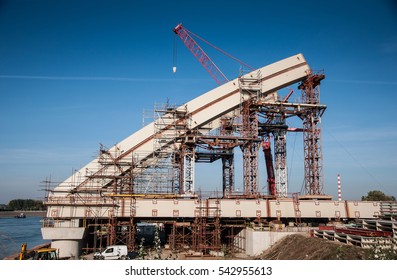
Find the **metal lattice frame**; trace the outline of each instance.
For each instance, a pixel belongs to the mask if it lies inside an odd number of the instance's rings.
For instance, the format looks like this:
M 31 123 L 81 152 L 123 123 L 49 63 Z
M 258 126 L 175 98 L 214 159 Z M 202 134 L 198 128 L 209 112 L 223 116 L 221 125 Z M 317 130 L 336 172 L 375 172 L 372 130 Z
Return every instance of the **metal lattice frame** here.
M 196 210 L 196 216 L 194 221 L 192 225 L 192 249 L 197 252 L 201 252 L 206 255 L 210 253 L 210 251 L 220 251 L 221 247 L 221 226 L 219 214 L 219 207 L 218 209 L 219 200 L 211 201 L 216 204 L 210 204 L 210 200 L 200 200 L 199 205 Z
M 303 116 L 303 131 L 304 153 L 305 195 L 324 195 L 323 168 L 321 142 L 321 117 L 324 111 L 321 107 L 314 106 L 309 110 L 307 110 Z M 302 99 L 303 103 L 307 104 L 320 105 L 320 88 L 319 90 L 320 81 L 325 78 L 324 74 L 315 74 L 309 73 L 307 78 L 299 87 L 302 91 Z
M 250 196 L 254 196 L 258 194 L 258 156 L 259 144 L 256 140 L 258 133 L 258 123 L 257 110 L 252 109 L 252 106 L 250 100 L 244 104 L 242 111 L 243 124 L 242 125 L 242 136 L 248 139 L 245 144 L 241 147 L 243 154 L 243 168 L 244 190 L 244 195 Z
M 261 73 L 259 70 L 256 76 L 252 76 L 248 78 L 240 78 L 239 83 L 241 95 L 242 98 L 249 98 L 242 104 L 241 113 L 242 119 L 241 136 L 245 139 L 245 143 L 241 147 L 243 154 L 243 173 L 244 195 L 249 196 L 256 196 L 259 194 L 258 185 L 258 154 L 260 142 L 260 138 L 258 136 L 258 106 L 257 104 L 261 95 Z

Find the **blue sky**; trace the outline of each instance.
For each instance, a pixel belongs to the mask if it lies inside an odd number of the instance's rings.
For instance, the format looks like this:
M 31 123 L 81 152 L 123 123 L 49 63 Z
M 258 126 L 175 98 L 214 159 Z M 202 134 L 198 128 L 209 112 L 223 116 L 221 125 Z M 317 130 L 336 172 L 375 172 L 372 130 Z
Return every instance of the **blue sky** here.
M 397 4 L 393 1 L 248 1 L 100 1 L 0 0 L 0 204 L 16 198 L 41 198 L 45 195 L 40 189 L 40 182 L 49 176 L 55 181 L 61 181 L 94 158 L 100 143 L 110 147 L 142 127 L 142 110 L 152 110 L 155 103 L 182 104 L 213 88 L 216 84 L 180 41 L 177 41 L 177 74 L 172 74 L 174 39 L 173 28 L 179 23 L 222 49 L 252 66 L 258 68 L 298 53 L 303 53 L 312 69 L 324 69 L 326 77 L 321 86 L 321 102 L 329 107 L 322 118 L 325 192 L 336 197 L 337 174 L 341 173 L 343 197 L 347 199 L 358 199 L 372 189 L 379 189 L 390 195 L 397 196 L 397 134 L 394 107 L 397 102 Z M 303 179 L 302 135 L 288 134 L 289 191 L 300 191 Z M 229 78 L 236 78 L 239 72 L 239 65 L 214 50 L 202 45 L 209 55 Z M 196 187 L 220 190 L 221 179 L 216 177 L 211 181 L 198 175 Z M 281 90 L 280 95 L 288 94 L 288 90 Z M 198 172 L 209 167 L 199 166 Z M 290 98 L 298 97 L 299 93 L 295 86 L 296 95 Z M 290 125 L 300 125 L 292 120 Z

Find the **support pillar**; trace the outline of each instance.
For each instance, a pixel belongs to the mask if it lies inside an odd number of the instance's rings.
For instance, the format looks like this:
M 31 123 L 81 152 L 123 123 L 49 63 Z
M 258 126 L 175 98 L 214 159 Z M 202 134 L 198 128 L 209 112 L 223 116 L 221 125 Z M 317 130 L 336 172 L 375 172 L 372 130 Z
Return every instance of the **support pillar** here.
M 243 154 L 243 168 L 244 190 L 244 194 L 248 196 L 254 196 L 258 195 L 258 179 L 257 175 L 258 171 L 258 153 L 260 141 L 258 137 L 258 126 L 257 109 L 250 100 L 244 103 L 242 111 L 243 124 L 242 125 L 242 135 L 246 140 L 245 144 L 241 147 Z
M 303 123 L 304 160 L 305 188 L 305 195 L 324 195 L 323 172 L 321 141 L 321 117 L 324 111 L 322 108 L 315 106 L 306 110 L 301 116 Z M 302 91 L 302 102 L 307 104 L 320 105 L 320 91 L 319 89 L 320 81 L 325 78 L 325 74 L 315 74 L 309 73 L 307 79 L 298 86 Z

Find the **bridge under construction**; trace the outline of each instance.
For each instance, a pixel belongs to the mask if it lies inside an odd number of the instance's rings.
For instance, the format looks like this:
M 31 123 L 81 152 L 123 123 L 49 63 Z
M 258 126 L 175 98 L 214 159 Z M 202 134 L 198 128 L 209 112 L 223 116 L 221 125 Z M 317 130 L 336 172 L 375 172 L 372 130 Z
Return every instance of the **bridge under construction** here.
M 379 216 L 382 210 L 379 202 L 334 200 L 324 192 L 321 138 L 321 118 L 327 107 L 320 103 L 320 83 L 326 76 L 321 72 L 313 72 L 302 54 L 297 54 L 225 82 L 217 87 L 180 106 L 165 106 L 155 109 L 156 117 L 152 122 L 112 147 L 100 147 L 98 156 L 63 182 L 53 187 L 48 186 L 46 199 L 47 215 L 42 228 L 43 238 L 52 240 L 52 247 L 59 248 L 61 257 L 79 256 L 82 251 L 91 252 L 107 245 L 126 244 L 131 251 L 137 247 L 138 225 L 144 223 L 156 224 L 164 234 L 166 243 L 173 249 L 187 249 L 204 254 L 221 251 L 225 245 L 232 250 L 245 252 L 248 235 L 242 232 L 249 227 L 262 229 L 271 223 L 298 227 L 302 224 L 314 224 L 362 218 L 371 219 Z M 288 186 L 287 149 L 287 133 L 302 133 L 304 146 L 304 187 L 302 193 L 290 193 Z M 200 163 L 210 164 L 220 160 L 222 167 L 222 193 L 207 197 L 196 190 L 195 178 L 210 174 L 196 174 L 195 164 Z M 235 160 L 236 148 L 242 153 L 243 185 L 236 187 Z M 300 92 L 300 102 L 289 102 L 289 96 L 279 97 L 278 90 L 291 87 Z M 290 118 L 296 118 L 302 121 L 301 128 L 289 128 L 286 121 Z M 267 188 L 259 187 L 259 172 L 266 172 Z M 260 171 L 258 165 L 260 151 L 264 153 L 266 169 Z

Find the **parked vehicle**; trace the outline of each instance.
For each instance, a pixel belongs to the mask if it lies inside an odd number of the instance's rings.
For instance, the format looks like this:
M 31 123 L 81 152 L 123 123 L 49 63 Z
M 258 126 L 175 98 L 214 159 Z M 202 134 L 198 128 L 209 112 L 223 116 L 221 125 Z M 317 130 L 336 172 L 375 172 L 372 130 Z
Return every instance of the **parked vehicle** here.
M 57 248 L 43 248 L 41 249 L 35 250 L 34 253 L 33 260 L 57 260 L 58 258 Z
M 129 258 L 129 255 L 128 250 L 126 245 L 113 245 L 105 248 L 102 252 L 98 252 L 94 254 L 94 259 L 101 260 L 115 260 L 120 259 L 124 260 Z

